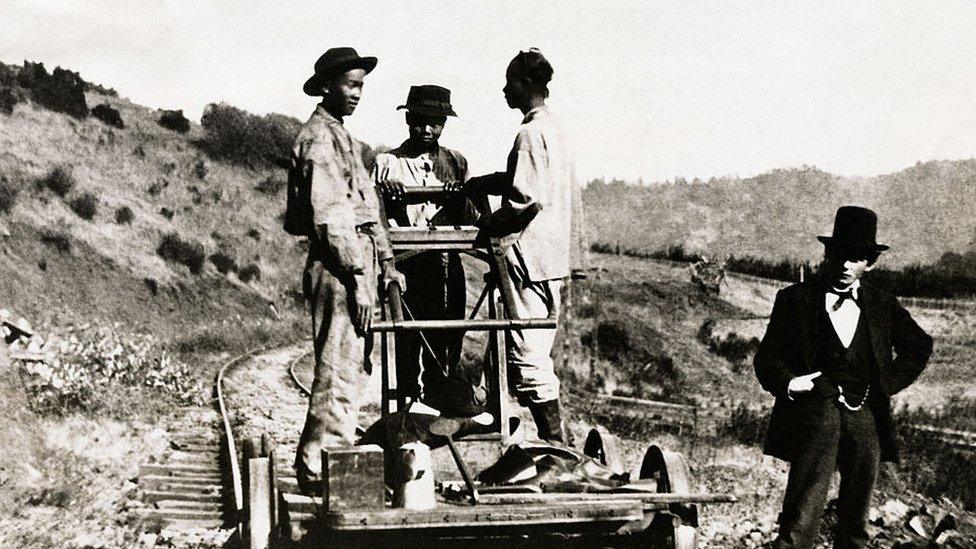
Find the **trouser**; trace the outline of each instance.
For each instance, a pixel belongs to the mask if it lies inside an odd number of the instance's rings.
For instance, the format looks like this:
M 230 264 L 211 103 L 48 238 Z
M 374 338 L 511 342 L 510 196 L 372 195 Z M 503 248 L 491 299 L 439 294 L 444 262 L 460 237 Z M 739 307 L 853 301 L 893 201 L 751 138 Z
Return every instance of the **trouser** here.
M 866 405 L 855 412 L 844 409 L 832 400 L 823 399 L 821 409 L 822 419 L 811 435 L 804 438 L 802 448 L 791 461 L 776 548 L 811 548 L 815 542 L 834 470 L 840 471 L 841 480 L 837 503 L 837 522 L 834 547 L 840 549 L 867 547 L 869 539 L 866 530 L 866 521 L 879 462 L 879 441 L 872 412 Z
M 305 489 L 312 483 L 321 480 L 321 449 L 330 446 L 350 446 L 354 444 L 361 396 L 368 382 L 370 367 L 368 360 L 372 339 L 362 337 L 356 333 L 350 313 L 350 303 L 354 302 L 345 285 L 330 272 L 321 252 L 313 248 L 309 254 L 303 277 L 303 289 L 311 313 L 315 370 L 306 420 L 298 446 L 295 464 L 299 484 Z M 363 279 L 372 286 L 371 291 L 375 296 L 376 267 L 374 246 L 370 236 L 360 234 L 360 240 L 367 260 Z
M 413 331 L 397 333 L 395 337 L 396 354 L 397 392 L 413 399 L 420 398 L 422 391 L 424 401 L 437 408 L 441 408 L 460 397 L 456 392 L 471 393 L 469 385 L 478 383 L 481 377 L 480 366 L 477 372 L 458 372 L 464 335 L 463 330 L 426 330 L 423 335 L 430 347 L 430 351 L 423 343 L 420 332 Z M 465 276 L 460 256 L 456 253 L 427 252 L 398 263 L 397 268 L 405 275 L 407 288 L 402 297 L 402 302 L 416 320 L 462 319 L 465 315 L 466 301 Z M 404 318 L 411 318 L 405 311 Z
M 556 375 L 551 354 L 556 334 L 556 329 L 538 329 L 520 330 L 509 330 L 506 340 L 506 346 L 508 357 L 508 378 L 510 391 L 522 405 L 552 401 L 559 399 L 560 383 Z M 551 315 L 557 318 L 560 305 L 560 293 L 563 283 L 562 279 L 531 282 L 521 269 L 510 266 L 510 274 L 515 286 L 515 310 L 519 318 L 546 318 Z

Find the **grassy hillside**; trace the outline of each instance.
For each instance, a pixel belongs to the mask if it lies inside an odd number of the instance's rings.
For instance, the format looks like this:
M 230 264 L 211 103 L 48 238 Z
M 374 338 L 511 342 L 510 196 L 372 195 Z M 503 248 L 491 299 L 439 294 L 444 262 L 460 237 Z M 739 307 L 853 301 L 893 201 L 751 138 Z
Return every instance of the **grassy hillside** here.
M 302 251 L 295 239 L 282 232 L 277 216 L 283 211 L 282 171 L 271 168 L 249 168 L 212 159 L 203 152 L 204 130 L 193 122 L 185 134 L 165 128 L 158 123 L 161 113 L 107 93 L 91 90 L 85 93 L 88 106 L 106 104 L 119 112 L 125 128 L 113 127 L 93 117 L 80 119 L 45 108 L 30 100 L 15 104 L 10 115 L 0 115 L 0 176 L 15 198 L 0 216 L 9 231 L 0 256 L 0 291 L 5 305 L 39 324 L 61 325 L 86 320 L 122 321 L 132 328 L 178 333 L 205 320 L 221 322 L 242 315 L 254 320 L 270 316 L 269 302 L 286 310 L 297 286 Z M 188 244 L 175 255 L 158 253 L 165 234 Z M 71 182 L 67 191 L 49 182 L 56 170 Z M 202 255 L 202 264 L 179 254 Z M 206 316 L 218 310 L 222 318 Z
M 816 235 L 830 234 L 835 208 L 845 204 L 859 204 L 879 212 L 878 240 L 891 246 L 883 261 L 889 266 L 936 262 L 945 252 L 963 253 L 976 246 L 976 159 L 920 163 L 900 172 L 869 178 L 843 178 L 809 167 L 779 170 L 747 179 L 731 178 L 670 182 L 642 186 L 597 180 L 590 183 L 584 193 L 590 239 L 648 251 L 678 244 L 716 256 L 751 256 L 777 260 L 785 258 L 816 262 L 823 252 Z

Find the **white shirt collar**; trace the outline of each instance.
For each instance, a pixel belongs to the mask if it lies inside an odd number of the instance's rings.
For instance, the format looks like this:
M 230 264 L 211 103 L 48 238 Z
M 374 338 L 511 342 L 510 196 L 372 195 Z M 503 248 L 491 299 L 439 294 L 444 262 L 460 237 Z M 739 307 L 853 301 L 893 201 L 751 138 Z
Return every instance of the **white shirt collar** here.
M 544 104 L 539 106 L 532 109 L 525 114 L 522 124 L 528 123 L 540 115 L 544 115 L 549 113 L 548 105 Z
M 850 290 L 852 295 L 855 299 L 859 299 L 858 291 L 860 284 L 860 280 L 858 279 L 844 289 L 836 288 L 832 288 L 833 291 L 842 293 L 846 292 Z

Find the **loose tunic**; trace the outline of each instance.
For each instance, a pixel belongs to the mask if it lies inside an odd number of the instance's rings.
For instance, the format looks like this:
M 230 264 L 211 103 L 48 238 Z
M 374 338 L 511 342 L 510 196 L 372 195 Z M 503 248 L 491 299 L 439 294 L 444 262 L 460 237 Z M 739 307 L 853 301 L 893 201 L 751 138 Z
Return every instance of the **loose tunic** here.
M 586 252 L 583 246 L 581 193 L 576 178 L 573 155 L 561 124 L 544 105 L 526 114 L 508 159 L 506 172 L 489 175 L 475 184 L 484 192 L 502 196 L 501 206 L 484 222 L 495 232 L 518 234 L 518 239 L 508 251 L 509 275 L 516 288 L 516 313 L 522 318 L 558 318 L 563 280 L 570 275 L 571 269 L 583 267 Z M 560 386 L 551 356 L 556 330 L 513 330 L 507 341 L 509 360 L 513 370 L 509 377 L 510 389 L 522 404 L 547 402 L 558 399 Z

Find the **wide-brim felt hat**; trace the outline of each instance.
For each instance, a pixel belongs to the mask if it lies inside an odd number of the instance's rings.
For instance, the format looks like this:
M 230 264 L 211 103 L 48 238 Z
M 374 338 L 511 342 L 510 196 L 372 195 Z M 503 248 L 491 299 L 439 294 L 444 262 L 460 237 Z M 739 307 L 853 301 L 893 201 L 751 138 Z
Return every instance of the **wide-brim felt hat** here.
M 364 57 L 359 55 L 353 47 L 340 47 L 327 50 L 316 62 L 314 66 L 314 74 L 304 83 L 303 92 L 311 96 L 321 96 L 323 84 L 336 75 L 358 68 L 364 69 L 367 74 L 374 69 L 378 61 L 376 57 L 368 56 Z
M 406 103 L 397 107 L 397 110 L 405 109 L 411 112 L 431 116 L 440 117 L 457 116 L 451 104 L 451 93 L 449 89 L 436 85 L 419 85 L 410 87 Z
M 818 240 L 826 245 L 834 245 L 852 249 L 863 249 L 880 252 L 888 249 L 888 246 L 876 242 L 877 216 L 875 212 L 869 209 L 857 206 L 843 206 L 837 210 L 834 223 L 833 234 L 829 236 L 817 236 Z

